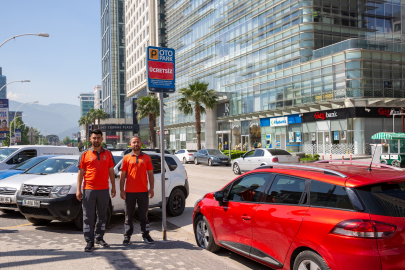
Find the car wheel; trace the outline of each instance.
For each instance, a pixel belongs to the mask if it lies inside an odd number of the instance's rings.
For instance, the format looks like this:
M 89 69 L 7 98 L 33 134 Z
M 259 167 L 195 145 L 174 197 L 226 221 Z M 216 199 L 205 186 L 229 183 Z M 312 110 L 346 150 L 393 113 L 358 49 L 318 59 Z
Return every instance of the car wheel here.
M 5 214 L 10 214 L 16 212 L 14 210 L 2 209 L 1 208 L 0 212 L 3 212 Z
M 77 216 L 74 220 L 75 226 L 76 226 L 78 230 L 82 231 L 83 229 L 83 212 L 82 208 L 81 208 Z M 107 227 L 110 223 L 112 215 L 111 207 L 109 203 L 107 210 L 107 218 L 106 225 Z M 94 227 L 97 221 L 97 215 L 95 215 L 95 216 Z
M 383 159 L 381 161 L 380 159 L 380 164 L 387 165 L 387 161 Z
M 169 197 L 167 206 L 166 210 L 169 216 L 177 216 L 181 215 L 184 211 L 185 207 L 185 195 L 182 190 L 178 189 L 174 189 L 176 190 L 173 190 Z
M 194 163 L 195 165 L 199 165 L 199 163 L 197 159 L 198 158 L 194 158 Z
M 26 217 L 27 220 L 34 225 L 46 225 L 50 223 L 51 221 L 52 220 L 42 219 L 34 218 L 30 217 Z
M 207 250 L 214 253 L 218 251 L 221 248 L 215 242 L 214 237 L 208 222 L 206 218 L 202 215 L 199 215 L 196 220 L 196 224 L 194 232 L 196 240 L 198 246 Z
M 212 160 L 210 158 L 208 161 L 208 165 L 211 166 L 212 166 Z
M 394 168 L 395 167 L 399 168 L 401 165 L 399 160 L 393 160 L 391 164 Z
M 240 169 L 238 163 L 234 163 L 233 168 L 233 170 L 234 174 L 239 175 L 241 174 Z
M 186 160 L 183 156 L 183 162 L 181 163 L 185 164 L 188 162 Z
M 315 270 L 330 270 L 330 269 L 323 258 L 318 254 L 314 252 L 307 250 L 300 253 L 299 253 L 294 262 L 294 266 L 293 269 L 296 270 L 306 269 Z

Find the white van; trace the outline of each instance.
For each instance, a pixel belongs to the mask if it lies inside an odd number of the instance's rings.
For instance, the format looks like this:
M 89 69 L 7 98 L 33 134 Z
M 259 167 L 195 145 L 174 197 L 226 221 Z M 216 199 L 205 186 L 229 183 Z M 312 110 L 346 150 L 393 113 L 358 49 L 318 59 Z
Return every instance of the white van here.
M 0 170 L 8 169 L 16 165 L 29 159 L 37 156 L 50 155 L 80 155 L 78 148 L 74 147 L 58 146 L 36 145 L 15 145 L 17 146 L 0 147 Z

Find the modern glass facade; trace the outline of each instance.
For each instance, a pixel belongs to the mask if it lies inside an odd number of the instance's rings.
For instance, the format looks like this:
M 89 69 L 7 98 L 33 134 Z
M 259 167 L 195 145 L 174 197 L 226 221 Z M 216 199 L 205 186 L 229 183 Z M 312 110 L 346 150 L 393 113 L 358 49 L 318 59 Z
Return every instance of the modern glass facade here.
M 176 88 L 180 89 L 197 80 L 208 82 L 210 88 L 227 95 L 230 106 L 230 115 L 226 117 L 218 117 L 219 120 L 232 122 L 249 115 L 259 118 L 270 116 L 278 116 L 309 112 L 313 110 L 322 110 L 322 103 L 328 109 L 337 108 L 348 105 L 342 102 L 346 99 L 358 100 L 364 102 L 363 106 L 372 104 L 371 99 L 390 98 L 391 105 L 403 98 L 405 51 L 405 29 L 403 25 L 405 18 L 405 2 L 398 0 L 380 2 L 374 1 L 333 1 L 329 0 L 297 1 L 266 1 L 262 0 L 238 1 L 169 0 L 166 5 L 167 9 L 167 32 L 168 47 L 176 49 Z M 194 122 L 194 117 L 183 115 L 176 110 L 178 94 L 172 94 L 166 101 L 165 125 L 176 127 Z M 244 143 L 241 136 L 239 148 L 245 145 L 251 149 L 252 142 Z M 241 125 L 234 124 L 237 130 Z
M 108 113 L 110 118 L 124 118 L 124 104 L 126 100 L 126 82 L 125 75 L 126 71 L 125 60 L 125 7 L 124 0 L 101 0 L 101 27 L 102 61 L 102 83 L 103 99 L 102 108 Z
M 87 114 L 90 110 L 90 109 L 94 109 L 94 93 L 82 93 L 79 95 L 80 105 L 80 115 L 81 117 Z
M 2 69 L 0 66 L 0 88 L 2 88 L 7 83 L 6 76 L 2 75 Z M 7 87 L 4 87 L 0 92 L 0 99 L 6 99 L 7 97 Z

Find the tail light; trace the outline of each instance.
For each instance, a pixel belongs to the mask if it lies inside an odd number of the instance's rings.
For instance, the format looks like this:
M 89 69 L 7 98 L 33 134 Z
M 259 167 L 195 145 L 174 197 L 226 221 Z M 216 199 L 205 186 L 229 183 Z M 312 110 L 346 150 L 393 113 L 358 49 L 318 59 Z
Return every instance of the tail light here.
M 194 156 L 194 154 L 187 154 L 190 156 Z
M 396 226 L 389 224 L 375 221 L 365 220 L 347 220 L 341 222 L 335 226 L 331 233 L 341 235 L 352 237 L 367 238 L 389 238 L 394 234 L 396 230 Z
M 273 163 L 279 162 L 278 157 L 274 157 L 272 160 Z
M 298 163 L 300 163 L 300 157 L 298 157 Z

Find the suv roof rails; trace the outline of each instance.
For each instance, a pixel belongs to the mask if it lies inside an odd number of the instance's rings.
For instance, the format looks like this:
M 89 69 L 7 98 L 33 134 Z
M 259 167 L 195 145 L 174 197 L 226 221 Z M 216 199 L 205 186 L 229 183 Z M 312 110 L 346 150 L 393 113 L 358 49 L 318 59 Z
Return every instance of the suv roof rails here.
M 342 178 L 346 178 L 348 177 L 344 174 L 333 170 L 323 168 L 307 166 L 302 165 L 288 164 L 279 164 L 273 163 L 275 164 L 271 164 L 258 167 L 255 169 L 266 169 L 270 168 L 270 169 L 276 166 L 283 167 L 291 167 L 295 169 L 308 169 L 312 170 L 321 171 L 326 174 L 334 175 Z
M 338 163 L 342 164 L 346 163 L 350 163 L 350 165 L 355 164 L 359 164 L 363 165 L 364 163 L 368 167 L 370 166 L 370 162 L 365 161 L 361 161 L 339 160 L 320 160 L 322 161 L 317 161 L 314 163 Z M 394 167 L 392 166 L 379 163 L 371 163 L 372 166 L 378 166 L 381 168 L 385 168 L 393 170 L 404 171 L 400 168 Z

